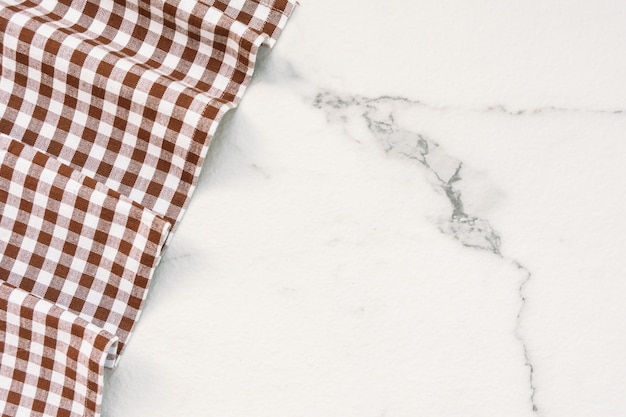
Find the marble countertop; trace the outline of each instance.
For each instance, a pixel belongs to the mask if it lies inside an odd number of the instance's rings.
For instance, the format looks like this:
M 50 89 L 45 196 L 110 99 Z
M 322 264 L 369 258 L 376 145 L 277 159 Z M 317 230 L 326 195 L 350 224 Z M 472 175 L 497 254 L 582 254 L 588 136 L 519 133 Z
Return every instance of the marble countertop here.
M 185 218 L 157 272 L 147 306 L 120 366 L 106 377 L 103 416 L 335 417 L 500 416 L 590 417 L 626 415 L 626 221 L 622 217 L 626 209 L 626 3 L 611 1 L 577 2 L 532 0 L 524 2 L 302 0 L 275 49 L 261 52 L 254 79 L 238 109 L 227 114 L 215 138 L 197 190 Z

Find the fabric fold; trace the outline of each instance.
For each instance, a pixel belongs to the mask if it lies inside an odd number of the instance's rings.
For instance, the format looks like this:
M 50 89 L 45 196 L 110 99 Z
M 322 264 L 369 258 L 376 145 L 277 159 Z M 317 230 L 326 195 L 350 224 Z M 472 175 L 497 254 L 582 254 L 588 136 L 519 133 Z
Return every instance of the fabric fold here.
M 104 366 L 115 367 L 140 315 L 152 275 L 169 240 L 183 216 L 196 185 L 211 139 L 225 113 L 238 105 L 252 77 L 259 47 L 274 46 L 295 6 L 295 0 L 38 0 L 28 1 L 0 0 L 0 337 L 0 413 L 4 416 L 99 416 Z
M 116 337 L 60 307 L 4 282 L 0 281 L 0 407 L 3 416 L 55 416 L 82 417 L 99 415 L 102 399 L 103 369 L 108 351 L 115 349 Z
M 149 284 L 171 225 L 155 214 L 71 168 L 25 144 L 0 134 L 0 279 L 21 289 L 71 311 L 86 320 L 119 337 L 118 349 L 111 353 L 107 366 L 114 365 L 139 317 Z
M 293 1 L 145 1 L 123 2 L 80 0 L 63 2 L 21 3 L 0 11 L 3 50 L 0 86 L 0 132 L 33 146 L 97 180 L 162 216 L 176 227 L 192 193 L 211 138 L 224 113 L 238 104 L 251 78 L 259 46 L 275 42 L 294 7 Z

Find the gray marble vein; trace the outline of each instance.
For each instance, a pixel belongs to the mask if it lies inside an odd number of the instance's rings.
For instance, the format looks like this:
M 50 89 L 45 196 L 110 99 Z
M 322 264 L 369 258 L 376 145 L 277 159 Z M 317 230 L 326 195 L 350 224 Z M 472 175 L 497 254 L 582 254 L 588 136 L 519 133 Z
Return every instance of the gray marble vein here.
M 344 108 L 352 104 L 363 104 L 364 102 L 405 104 L 435 111 L 449 111 L 453 110 L 477 113 L 488 113 L 503 114 L 511 116 L 524 116 L 551 113 L 562 113 L 596 115 L 621 115 L 626 114 L 626 109 L 616 108 L 595 108 L 569 107 L 550 105 L 527 108 L 510 106 L 505 104 L 498 103 L 482 107 L 455 105 L 439 105 L 420 100 L 416 100 L 401 96 L 387 95 L 371 98 L 360 96 L 339 96 L 327 91 L 318 94 L 315 100 L 322 102 L 336 108 Z
M 395 106 L 425 106 L 420 102 L 401 97 L 384 96 L 371 98 L 354 95 L 341 95 L 326 91 L 318 93 L 312 104 L 317 108 L 326 111 L 329 122 L 336 123 L 352 123 L 355 114 L 365 123 L 369 132 L 382 147 L 387 154 L 399 156 L 414 161 L 425 170 L 432 187 L 448 200 L 451 213 L 438 219 L 437 226 L 440 231 L 466 247 L 488 251 L 517 268 L 524 276 L 518 288 L 521 304 L 517 313 L 514 334 L 521 345 L 524 357 L 524 365 L 528 368 L 529 376 L 530 402 L 533 411 L 538 413 L 538 407 L 535 401 L 536 388 L 534 378 L 534 368 L 521 327 L 526 302 L 525 287 L 532 276 L 531 272 L 518 261 L 503 255 L 501 249 L 501 237 L 486 218 L 473 215 L 466 211 L 459 185 L 463 180 L 464 163 L 448 154 L 439 143 L 418 132 L 404 129 L 395 119 Z M 487 111 L 502 112 L 515 116 L 530 113 L 538 113 L 545 110 L 556 111 L 571 111 L 567 109 L 548 108 L 531 111 L 512 112 L 501 106 L 488 108 Z M 358 142 L 362 141 L 358 138 L 354 138 Z
M 467 213 L 464 207 L 461 191 L 456 187 L 462 180 L 463 163 L 445 153 L 438 143 L 417 132 L 405 130 L 396 124 L 394 119 L 393 106 L 398 101 L 409 105 L 415 102 L 403 98 L 381 97 L 372 99 L 355 96 L 345 98 L 329 93 L 320 93 L 315 100 L 315 107 L 330 110 L 329 117 L 342 119 L 347 116 L 340 111 L 353 106 L 359 108 L 359 113 L 365 121 L 370 132 L 388 154 L 395 154 L 415 161 L 426 170 L 432 186 L 446 196 L 451 208 L 450 215 L 439 220 L 438 225 L 440 231 L 458 241 L 465 246 L 487 250 L 501 257 L 500 237 L 487 220 Z

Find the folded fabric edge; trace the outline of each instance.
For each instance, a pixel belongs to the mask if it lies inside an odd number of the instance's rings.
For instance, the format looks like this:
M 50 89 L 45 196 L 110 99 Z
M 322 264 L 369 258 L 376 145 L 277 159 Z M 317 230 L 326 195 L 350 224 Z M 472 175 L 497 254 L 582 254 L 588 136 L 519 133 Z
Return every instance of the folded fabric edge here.
M 0 280 L 0 334 L 4 336 L 0 340 L 0 410 L 3 416 L 33 415 L 46 416 L 99 416 L 102 402 L 105 363 L 107 352 L 115 348 L 118 338 L 73 313 Z
M 155 258 L 156 257 L 154 267 L 149 270 L 148 283 L 145 291 L 144 291 L 141 305 L 137 313 L 133 327 L 127 337 L 124 345 L 121 350 L 118 347 L 119 342 L 114 345 L 108 352 L 104 366 L 107 368 L 113 369 L 118 366 L 123 356 L 123 353 L 134 333 L 134 328 L 138 323 L 141 317 L 146 299 L 152 285 L 153 277 L 167 247 L 167 243 L 170 239 L 172 235 L 171 231 L 172 227 L 171 223 L 165 222 L 164 227 L 165 227 L 159 243 L 156 248 Z
M 189 155 L 198 155 L 199 159 L 187 197 L 167 239 L 165 247 L 169 246 L 172 237 L 185 214 L 196 188 L 200 173 L 203 167 L 213 136 L 226 113 L 237 108 L 250 83 L 255 70 L 260 47 L 265 46 L 271 49 L 275 45 L 287 23 L 297 4 L 297 0 L 284 0 L 284 5 L 282 11 L 283 17 L 277 27 L 277 31 L 272 37 L 249 28 L 244 29 L 243 37 L 251 41 L 252 47 L 250 51 L 249 60 L 250 69 L 247 78 L 238 86 L 238 91 L 233 93 L 235 100 L 230 101 L 215 97 L 211 98 L 204 107 L 203 116 L 195 127 L 192 143 L 185 159 L 189 160 Z M 254 1 L 264 4 L 261 0 Z
M 113 336 L 112 338 L 108 340 L 106 344 L 102 350 L 104 354 L 100 356 L 98 363 L 98 390 L 96 402 L 96 411 L 94 417 L 100 416 L 103 399 L 104 383 L 104 368 L 108 368 L 107 363 L 109 362 L 111 355 L 115 355 L 118 357 L 113 361 L 115 367 L 119 362 L 121 355 L 116 355 L 117 350 L 117 346 L 119 342 L 119 338 L 117 336 Z
M 40 151 L 5 135 L 0 135 L 0 183 L 11 182 L 0 195 L 0 232 L 5 238 L 0 244 L 0 256 L 3 260 L 2 280 L 71 311 L 91 323 L 119 336 L 120 340 L 108 354 L 104 366 L 115 367 L 140 316 L 149 286 L 171 228 L 171 224 L 149 210 Z M 66 244 L 56 234 L 72 241 L 70 252 L 66 254 Z M 55 223 L 46 220 L 48 213 L 56 213 Z M 62 256 L 55 261 L 50 247 Z M 119 301 L 128 305 L 121 311 Z M 123 247 L 128 255 L 118 253 Z M 89 214 L 92 221 L 91 225 L 86 219 Z M 35 259 L 46 259 L 42 264 Z M 57 271 L 62 271 L 67 275 L 59 275 Z
M 268 47 L 273 47 L 277 42 L 280 37 L 286 26 L 288 21 L 293 13 L 297 5 L 299 5 L 298 0 L 287 0 L 287 4 L 283 10 L 284 20 L 283 18 L 277 28 L 277 32 L 275 32 L 268 42 Z

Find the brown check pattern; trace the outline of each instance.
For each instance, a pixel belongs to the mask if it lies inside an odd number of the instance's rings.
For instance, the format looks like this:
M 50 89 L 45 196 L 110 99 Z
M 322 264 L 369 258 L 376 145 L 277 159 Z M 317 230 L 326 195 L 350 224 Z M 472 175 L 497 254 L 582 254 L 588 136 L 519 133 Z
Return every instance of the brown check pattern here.
M 119 337 L 118 351 L 111 353 L 111 366 L 124 346 L 137 319 L 170 225 L 158 216 L 103 185 L 25 144 L 0 134 L 0 279 L 69 310 L 90 322 Z
M 103 371 L 106 352 L 115 347 L 116 337 L 60 307 L 0 280 L 0 410 L 3 416 L 58 416 L 75 417 L 94 416 L 99 414 L 102 395 Z
M 212 135 L 225 111 L 237 105 L 252 75 L 258 47 L 262 44 L 273 45 L 293 7 L 293 2 L 285 0 L 246 1 L 242 0 L 220 1 L 169 0 L 165 1 L 122 1 L 68 0 L 62 1 L 19 2 L 0 9 L 0 38 L 3 48 L 0 88 L 0 132 L 16 138 L 47 153 L 137 202 L 175 224 L 181 216 L 194 187 Z
M 194 189 L 213 134 L 226 111 L 237 106 L 251 78 L 259 46 L 273 47 L 295 5 L 293 0 L 0 0 L 0 307 L 1 358 L 0 367 L 0 415 L 5 416 L 78 416 L 99 414 L 103 366 L 115 366 L 141 311 L 148 286 L 170 231 L 176 228 Z

